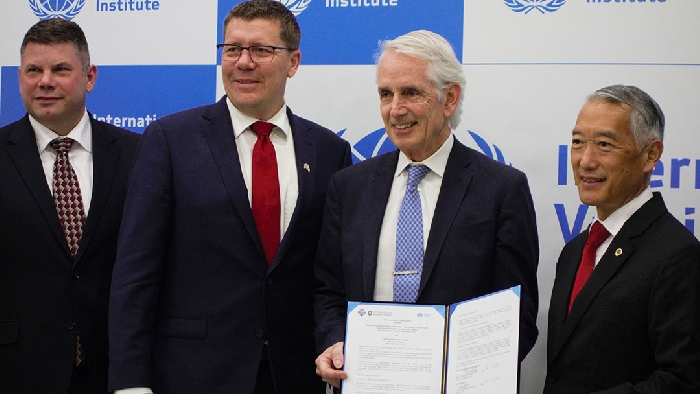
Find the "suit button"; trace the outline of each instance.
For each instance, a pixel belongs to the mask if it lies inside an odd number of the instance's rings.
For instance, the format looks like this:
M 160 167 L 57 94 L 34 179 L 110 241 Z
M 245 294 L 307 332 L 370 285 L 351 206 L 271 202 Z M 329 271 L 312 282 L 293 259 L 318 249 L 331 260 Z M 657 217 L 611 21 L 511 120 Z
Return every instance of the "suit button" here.
M 74 321 L 70 321 L 66 323 L 66 328 L 70 330 L 73 330 L 75 328 L 76 324 Z
M 261 338 L 264 336 L 264 331 L 262 329 L 258 328 L 259 329 L 256 329 L 255 333 L 256 337 Z
M 271 286 L 273 282 L 272 278 L 268 278 L 267 280 L 266 278 L 266 283 L 269 287 L 270 284 Z
M 80 274 L 78 270 L 74 270 L 73 273 L 73 279 L 78 279 L 80 278 Z

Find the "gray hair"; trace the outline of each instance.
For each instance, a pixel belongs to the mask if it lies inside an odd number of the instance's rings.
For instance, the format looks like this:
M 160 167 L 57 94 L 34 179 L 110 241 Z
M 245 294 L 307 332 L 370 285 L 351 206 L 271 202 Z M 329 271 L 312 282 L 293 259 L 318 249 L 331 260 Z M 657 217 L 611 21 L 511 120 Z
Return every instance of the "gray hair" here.
M 389 49 L 394 52 L 427 61 L 427 78 L 432 82 L 438 93 L 438 99 L 443 100 L 443 90 L 453 83 L 458 83 L 462 88 L 457 107 L 448 120 L 448 127 L 453 130 L 459 125 L 462 112 L 462 104 L 464 100 L 464 89 L 466 82 L 461 64 L 449 42 L 441 36 L 433 32 L 425 30 L 417 30 L 398 37 L 394 39 L 380 42 L 380 52 L 376 58 L 377 65 Z
M 665 124 L 665 117 L 660 107 L 652 97 L 638 87 L 625 85 L 612 85 L 599 89 L 588 97 L 588 102 L 596 100 L 603 100 L 610 103 L 621 104 L 627 105 L 631 107 L 630 119 L 630 129 L 634 137 L 637 147 L 640 151 L 649 144 L 652 140 L 663 140 Z

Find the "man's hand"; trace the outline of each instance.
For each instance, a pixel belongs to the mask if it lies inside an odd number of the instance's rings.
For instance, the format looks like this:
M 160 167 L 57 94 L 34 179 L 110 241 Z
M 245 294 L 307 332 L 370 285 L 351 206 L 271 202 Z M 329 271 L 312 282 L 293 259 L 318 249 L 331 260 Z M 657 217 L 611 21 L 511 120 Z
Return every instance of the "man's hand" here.
M 341 380 L 347 378 L 347 373 L 342 370 L 344 363 L 344 356 L 343 354 L 344 342 L 338 342 L 329 347 L 321 354 L 316 358 L 316 373 L 321 376 L 323 381 L 339 389 Z

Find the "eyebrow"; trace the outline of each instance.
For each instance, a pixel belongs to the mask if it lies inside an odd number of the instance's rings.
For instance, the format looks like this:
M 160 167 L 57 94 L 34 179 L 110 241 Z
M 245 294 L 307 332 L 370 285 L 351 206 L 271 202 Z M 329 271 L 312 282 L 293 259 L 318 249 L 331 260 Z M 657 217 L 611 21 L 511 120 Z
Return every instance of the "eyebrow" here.
M 49 68 L 62 67 L 67 67 L 72 68 L 72 65 L 68 62 L 62 61 L 57 63 L 48 65 Z M 21 66 L 22 68 L 33 67 L 43 68 L 44 66 L 35 63 L 29 62 Z
M 400 86 L 395 90 L 399 92 L 399 93 L 404 92 L 408 90 L 413 90 L 421 92 L 428 92 L 425 89 L 415 85 L 406 85 L 404 86 Z M 385 86 L 378 86 L 377 90 L 380 92 L 383 91 L 393 91 L 392 88 Z
M 604 131 L 597 132 L 595 133 L 595 137 L 606 137 L 612 139 L 616 139 L 615 137 L 615 133 L 611 131 L 604 130 Z M 572 131 L 572 136 L 582 135 L 584 133 L 575 129 L 573 130 Z
M 53 67 L 65 67 L 72 68 L 73 66 L 68 62 L 61 62 L 54 64 L 49 67 L 55 68 Z

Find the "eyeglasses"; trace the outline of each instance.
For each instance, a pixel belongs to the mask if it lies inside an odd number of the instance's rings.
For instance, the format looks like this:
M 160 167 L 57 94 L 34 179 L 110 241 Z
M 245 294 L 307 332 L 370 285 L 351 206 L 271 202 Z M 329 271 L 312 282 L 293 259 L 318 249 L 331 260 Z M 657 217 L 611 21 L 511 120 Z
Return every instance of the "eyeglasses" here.
M 287 51 L 292 51 L 297 50 L 294 48 L 260 45 L 242 46 L 234 44 L 217 44 L 217 48 L 219 56 L 223 61 L 230 61 L 234 62 L 238 60 L 242 54 L 243 50 L 247 50 L 252 61 L 256 63 L 264 63 L 271 62 L 276 51 L 286 50 Z

